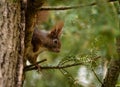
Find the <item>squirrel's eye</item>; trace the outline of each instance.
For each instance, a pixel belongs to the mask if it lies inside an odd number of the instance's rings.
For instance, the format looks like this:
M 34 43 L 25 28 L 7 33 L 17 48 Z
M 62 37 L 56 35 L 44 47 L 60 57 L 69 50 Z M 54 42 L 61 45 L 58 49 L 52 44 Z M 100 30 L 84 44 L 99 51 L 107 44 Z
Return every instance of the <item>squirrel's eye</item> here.
M 53 43 L 57 44 L 58 42 L 58 40 L 57 39 L 53 39 Z

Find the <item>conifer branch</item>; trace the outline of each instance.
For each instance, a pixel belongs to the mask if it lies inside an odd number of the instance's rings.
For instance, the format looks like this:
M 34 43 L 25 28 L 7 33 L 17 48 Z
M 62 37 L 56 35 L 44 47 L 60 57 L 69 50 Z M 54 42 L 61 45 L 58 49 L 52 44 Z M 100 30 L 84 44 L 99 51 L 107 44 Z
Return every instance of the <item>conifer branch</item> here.
M 72 67 L 74 66 L 83 65 L 83 63 L 75 63 L 77 64 L 72 64 L 61 66 L 40 66 L 41 71 L 42 70 L 45 69 L 60 69 Z M 29 69 L 25 68 L 25 72 L 28 71 L 35 70 L 39 69 L 37 67 L 33 67 L 31 68 L 27 68 Z
M 84 65 L 86 65 L 82 62 L 78 63 L 76 63 L 64 65 L 50 66 L 40 66 L 40 68 L 41 70 L 46 69 L 62 69 L 71 67 L 75 66 Z M 30 65 L 25 67 L 24 69 L 25 73 L 26 71 L 37 70 L 39 68 L 35 66 L 34 67 L 35 63 L 34 65 Z M 98 56 L 94 58 L 93 59 L 92 61 L 95 61 L 101 57 L 102 56 Z M 36 63 L 37 64 L 41 63 L 47 60 L 45 59 L 42 60 Z M 87 61 L 90 62 L 91 62 L 91 61 Z

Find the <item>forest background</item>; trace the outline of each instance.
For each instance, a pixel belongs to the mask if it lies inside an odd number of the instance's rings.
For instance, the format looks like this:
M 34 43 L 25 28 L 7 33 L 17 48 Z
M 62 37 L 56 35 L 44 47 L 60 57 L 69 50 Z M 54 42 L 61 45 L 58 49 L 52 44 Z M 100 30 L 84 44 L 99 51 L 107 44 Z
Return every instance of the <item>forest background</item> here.
M 105 78 L 107 69 L 110 65 L 110 61 L 113 59 L 117 58 L 118 56 L 116 49 L 116 37 L 119 36 L 119 24 L 120 18 L 118 18 L 119 12 L 118 13 L 119 6 L 118 2 L 110 2 L 103 0 L 51 0 L 47 0 L 47 6 L 62 6 L 60 7 L 69 6 L 80 6 L 79 8 L 64 10 L 51 10 L 47 13 L 43 15 L 48 16 L 47 21 L 43 21 L 45 22 L 40 25 L 36 25 L 41 29 L 44 29 L 49 30 L 51 26 L 55 24 L 56 22 L 60 20 L 64 21 L 64 25 L 63 32 L 61 39 L 62 45 L 61 52 L 59 53 L 45 52 L 41 53 L 38 60 L 46 59 L 48 60 L 40 64 L 43 66 L 62 66 L 74 64 L 77 65 L 68 68 L 58 69 L 43 69 L 40 74 L 35 71 L 36 70 L 30 71 L 29 70 L 26 74 L 26 79 L 24 85 L 24 87 L 100 87 Z M 120 87 L 120 79 L 119 77 L 116 87 Z

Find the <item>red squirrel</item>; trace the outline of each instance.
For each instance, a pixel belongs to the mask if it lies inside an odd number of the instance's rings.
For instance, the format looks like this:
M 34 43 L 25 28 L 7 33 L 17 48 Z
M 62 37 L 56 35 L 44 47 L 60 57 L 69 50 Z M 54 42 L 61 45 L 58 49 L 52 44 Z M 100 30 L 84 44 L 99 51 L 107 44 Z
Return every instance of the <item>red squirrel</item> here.
M 48 33 L 48 31 L 44 31 L 36 28 L 34 29 L 34 33 L 33 30 L 33 29 L 38 23 L 38 25 L 46 21 L 47 19 L 48 21 L 49 13 L 48 11 L 38 11 L 38 9 L 37 8 L 41 6 L 42 4 L 42 6 L 46 6 L 48 4 L 43 1 L 39 0 L 27 0 L 27 1 L 25 0 L 27 4 L 26 13 L 26 36 L 25 34 L 26 38 L 25 40 L 26 44 L 25 42 L 26 47 L 25 51 L 25 64 L 27 60 L 32 64 L 36 64 L 37 58 L 40 53 L 47 50 L 49 51 L 56 52 L 60 52 L 61 45 L 60 38 L 63 26 L 64 26 L 64 23 L 62 22 L 57 23 Z M 27 47 L 27 40 L 29 44 L 30 43 L 29 47 L 28 45 Z M 31 38 L 29 40 L 29 36 L 30 38 L 32 36 L 32 41 Z M 33 10 L 31 13 L 31 9 Z M 32 34 L 31 31 L 32 33 L 33 32 L 33 35 Z M 25 65 L 24 63 L 25 67 L 26 65 L 26 64 Z M 32 42 L 29 42 L 30 41 Z
M 56 24 L 55 27 L 48 32 L 49 31 L 38 30 L 40 29 L 35 28 L 32 39 L 31 44 L 32 44 L 32 48 L 29 49 L 29 52 L 27 52 L 27 57 L 28 61 L 32 64 L 36 64 L 37 58 L 40 53 L 46 50 L 54 52 L 60 52 L 61 44 L 60 38 L 62 31 L 63 26 L 64 26 L 63 22 L 60 22 Z

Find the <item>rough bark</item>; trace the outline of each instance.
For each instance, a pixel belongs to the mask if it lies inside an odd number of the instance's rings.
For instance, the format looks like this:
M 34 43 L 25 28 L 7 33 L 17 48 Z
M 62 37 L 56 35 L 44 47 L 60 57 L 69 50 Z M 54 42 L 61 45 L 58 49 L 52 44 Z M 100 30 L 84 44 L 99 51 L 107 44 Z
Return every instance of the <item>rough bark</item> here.
M 23 68 L 22 67 L 23 63 L 22 65 L 23 47 L 21 44 L 23 44 L 24 45 L 22 41 L 23 41 L 22 38 L 24 38 L 20 35 L 23 30 L 22 31 L 20 25 L 21 19 L 20 21 L 21 15 L 20 17 L 21 12 L 20 5 L 20 1 L 18 0 L 0 0 L 0 87 L 20 87 L 21 83 L 22 75 Z
M 118 58 L 111 60 L 110 66 L 108 70 L 107 74 L 102 85 L 102 87 L 115 87 L 115 86 L 117 82 L 118 76 L 119 78 L 120 68 L 120 38 L 119 36 L 116 40 L 117 46 L 117 50 L 119 58 Z
M 24 78 L 23 70 L 25 62 L 26 63 L 24 59 L 25 59 L 24 56 L 25 51 L 24 46 L 25 44 L 25 48 L 27 48 L 31 45 L 31 41 L 33 30 L 34 32 L 35 22 L 36 18 L 37 8 L 43 4 L 44 0 L 28 0 L 28 3 L 23 3 L 27 1 L 25 0 L 0 0 L 0 87 L 22 87 L 24 79 L 23 76 Z M 25 37 L 25 41 L 24 39 Z

